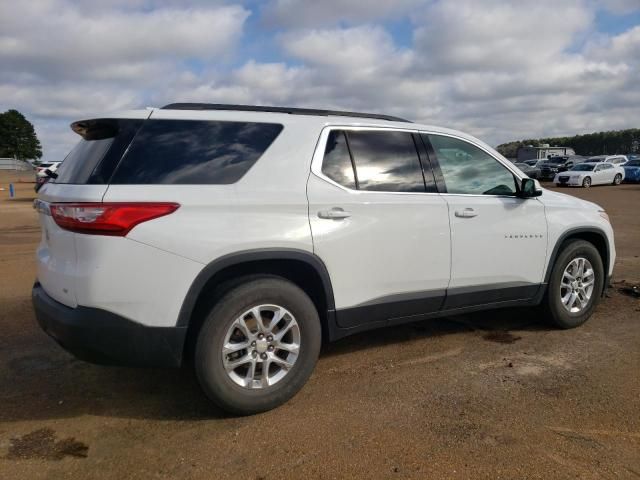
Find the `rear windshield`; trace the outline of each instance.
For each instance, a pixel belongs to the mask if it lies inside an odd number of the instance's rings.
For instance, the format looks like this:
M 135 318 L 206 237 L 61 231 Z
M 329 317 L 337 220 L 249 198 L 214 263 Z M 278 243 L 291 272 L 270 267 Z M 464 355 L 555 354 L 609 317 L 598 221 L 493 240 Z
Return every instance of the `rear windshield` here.
M 627 166 L 632 166 L 637 167 L 635 166 L 640 166 L 640 160 L 631 160 L 624 165 Z
M 104 184 L 108 182 L 122 154 L 139 128 L 142 124 L 142 120 L 99 119 L 76 123 L 71 127 L 83 138 L 64 159 L 57 171 L 58 176 L 53 182 L 65 184 Z
M 175 120 L 147 120 L 139 131 L 117 169 L 110 183 L 117 184 L 231 184 L 239 180 L 263 154 L 284 128 L 279 124 L 238 122 Z

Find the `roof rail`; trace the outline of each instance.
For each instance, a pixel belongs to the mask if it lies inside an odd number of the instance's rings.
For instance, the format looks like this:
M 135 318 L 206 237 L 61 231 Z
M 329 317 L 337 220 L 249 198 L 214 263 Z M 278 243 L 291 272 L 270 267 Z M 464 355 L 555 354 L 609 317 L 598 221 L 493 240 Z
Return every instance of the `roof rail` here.
M 222 110 L 235 111 L 262 112 L 283 113 L 297 115 L 326 116 L 344 116 L 394 121 L 412 123 L 408 120 L 388 115 L 356 112 L 314 109 L 286 107 L 264 106 L 239 105 L 225 104 L 193 103 L 172 103 L 161 107 L 161 109 L 180 110 Z

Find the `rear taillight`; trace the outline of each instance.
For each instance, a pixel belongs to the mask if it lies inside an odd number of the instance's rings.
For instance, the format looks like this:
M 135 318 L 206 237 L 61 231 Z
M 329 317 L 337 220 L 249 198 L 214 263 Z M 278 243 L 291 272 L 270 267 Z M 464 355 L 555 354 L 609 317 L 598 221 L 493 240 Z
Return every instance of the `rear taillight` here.
M 51 214 L 57 225 L 64 229 L 78 233 L 117 236 L 124 236 L 138 224 L 167 215 L 177 210 L 180 204 L 172 203 L 51 203 L 50 208 Z

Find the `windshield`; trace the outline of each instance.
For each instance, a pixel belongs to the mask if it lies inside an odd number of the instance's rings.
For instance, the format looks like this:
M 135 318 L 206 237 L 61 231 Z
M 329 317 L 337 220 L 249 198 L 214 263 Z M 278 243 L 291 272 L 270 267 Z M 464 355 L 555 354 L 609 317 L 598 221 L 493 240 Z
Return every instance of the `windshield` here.
M 589 157 L 588 160 L 591 161 L 595 162 L 604 161 L 604 159 L 607 157 L 599 156 L 595 156 L 593 157 Z
M 633 166 L 635 167 L 640 166 L 640 160 L 631 160 L 624 165 L 627 166 Z
M 565 161 L 565 159 L 561 157 L 554 157 L 548 160 L 548 161 L 552 163 L 564 163 Z
M 590 164 L 582 163 L 584 164 L 578 164 L 571 168 L 572 171 L 593 171 L 595 166 Z

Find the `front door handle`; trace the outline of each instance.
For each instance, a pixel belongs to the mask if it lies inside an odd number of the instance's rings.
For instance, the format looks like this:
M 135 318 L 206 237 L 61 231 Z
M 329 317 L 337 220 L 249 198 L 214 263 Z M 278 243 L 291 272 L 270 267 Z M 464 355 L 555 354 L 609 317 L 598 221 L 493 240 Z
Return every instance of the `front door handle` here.
M 456 217 L 465 218 L 471 218 L 477 216 L 477 212 L 472 208 L 466 208 L 463 210 L 457 210 L 455 211 L 455 215 Z
M 351 214 L 338 207 L 335 207 L 330 210 L 323 210 L 318 212 L 318 217 L 324 219 L 333 219 L 338 220 L 347 218 L 351 216 Z

